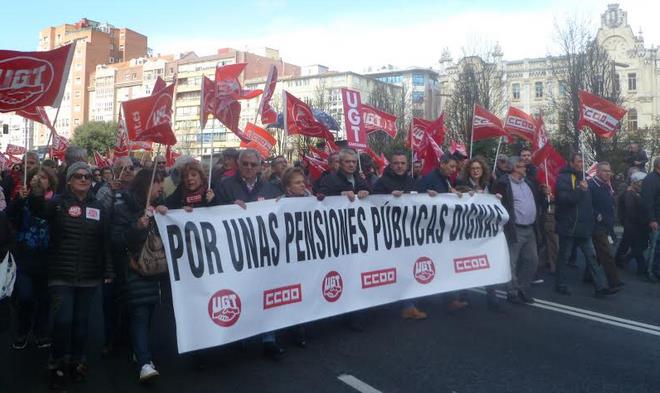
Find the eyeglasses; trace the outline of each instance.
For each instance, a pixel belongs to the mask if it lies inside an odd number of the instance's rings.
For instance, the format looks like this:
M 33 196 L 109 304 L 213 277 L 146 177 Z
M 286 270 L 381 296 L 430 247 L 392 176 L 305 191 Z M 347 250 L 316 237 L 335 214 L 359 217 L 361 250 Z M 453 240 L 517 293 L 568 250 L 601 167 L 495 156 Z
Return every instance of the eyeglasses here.
M 241 162 L 241 165 L 245 167 L 255 168 L 259 166 L 259 163 L 253 162 Z
M 133 171 L 134 169 L 134 167 L 132 166 L 129 166 L 125 167 L 119 168 L 120 171 Z
M 166 165 L 166 162 L 157 162 L 157 165 Z
M 75 173 L 71 176 L 75 179 L 78 180 L 91 180 L 92 175 L 88 174 Z

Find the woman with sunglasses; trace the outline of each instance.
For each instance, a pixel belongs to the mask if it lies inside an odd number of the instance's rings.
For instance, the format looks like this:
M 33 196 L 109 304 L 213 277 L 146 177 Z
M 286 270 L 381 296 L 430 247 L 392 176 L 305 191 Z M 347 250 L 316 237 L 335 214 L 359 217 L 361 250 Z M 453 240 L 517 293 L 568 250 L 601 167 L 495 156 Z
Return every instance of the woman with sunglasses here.
M 183 208 L 186 210 L 190 210 L 195 207 L 204 207 L 218 205 L 214 191 L 208 187 L 208 178 L 200 163 L 196 161 L 189 161 L 180 168 L 181 179 L 180 183 L 175 190 L 165 201 L 165 206 L 170 209 L 176 209 Z
M 67 167 L 66 178 L 66 187 L 62 195 L 47 201 L 44 195 L 35 195 L 31 206 L 32 214 L 47 220 L 50 228 L 52 237 L 49 245 L 48 284 L 51 298 L 52 334 L 52 342 L 50 362 L 50 388 L 55 389 L 62 389 L 66 382 L 67 373 L 73 382 L 83 382 L 87 376 L 86 353 L 90 309 L 92 298 L 102 283 L 111 281 L 113 276 L 112 264 L 108 252 L 108 219 L 106 211 L 100 202 L 94 198 L 90 191 L 92 180 L 92 173 L 88 163 L 76 162 Z

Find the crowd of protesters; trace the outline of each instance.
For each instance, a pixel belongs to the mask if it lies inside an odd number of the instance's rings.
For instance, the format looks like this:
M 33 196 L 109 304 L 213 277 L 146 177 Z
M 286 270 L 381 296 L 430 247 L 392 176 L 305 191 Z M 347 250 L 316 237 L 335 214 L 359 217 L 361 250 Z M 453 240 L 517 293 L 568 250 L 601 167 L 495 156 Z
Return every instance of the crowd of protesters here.
M 647 175 L 648 158 L 639 145 L 633 145 L 629 151 L 627 185 L 616 184 L 609 163 L 599 161 L 595 177 L 584 179 L 583 158 L 578 152 L 567 158 L 569 165 L 560 172 L 554 190 L 538 180 L 529 149 L 522 149 L 516 157 L 498 156 L 493 171 L 482 156 L 469 159 L 458 152 L 444 155 L 434 170 L 422 176 L 420 162 L 411 162 L 404 151 L 391 152 L 388 164 L 380 174 L 369 159 L 348 148 L 328 155 L 326 172 L 312 180 L 304 161 L 291 164 L 281 155 L 266 161 L 254 150 L 226 149 L 213 167 L 207 168 L 190 156 L 182 156 L 168 169 L 165 158 L 158 156 L 144 168 L 139 161 L 129 157 L 116 159 L 110 168 L 90 168 L 85 149 L 70 147 L 61 165 L 51 160 L 40 161 L 36 154 L 28 151 L 23 162 L 2 173 L 0 196 L 0 253 L 13 252 L 18 269 L 12 303 L 12 349 L 21 351 L 31 344 L 39 348 L 49 348 L 50 388 L 61 389 L 66 383 L 84 381 L 87 374 L 86 347 L 93 295 L 102 292 L 106 354 L 115 350 L 122 328 L 127 331 L 140 382 L 159 376 L 150 352 L 150 324 L 157 305 L 169 295 L 168 277 L 143 277 L 135 267 L 136 257 L 155 228 L 154 214 L 167 214 L 168 210 L 234 204 L 249 209 L 249 202 L 275 198 L 343 196 L 352 201 L 380 193 L 400 197 L 406 193 L 427 193 L 431 198 L 446 192 L 462 197 L 476 193 L 493 193 L 507 210 L 510 218 L 504 229 L 509 249 L 512 280 L 503 287 L 508 302 L 516 304 L 534 303 L 531 286 L 539 281 L 541 268 L 553 274 L 555 291 L 570 296 L 566 276 L 579 251 L 584 259 L 583 281 L 593 284 L 596 298 L 613 295 L 624 286 L 618 271 L 634 261 L 638 274 L 657 283 L 660 271 L 660 239 L 660 158 L 655 159 Z M 286 354 L 273 331 L 261 336 L 265 356 L 277 360 Z M 470 306 L 463 291 L 442 295 L 447 310 L 454 311 Z M 417 308 L 414 299 L 402 303 L 401 316 L 405 319 L 425 319 L 428 313 Z M 348 328 L 358 331 L 364 330 L 360 311 L 343 316 Z M 496 312 L 501 309 L 493 286 L 486 289 L 488 307 Z M 306 346 L 304 326 L 295 328 L 296 344 Z M 616 222 L 623 226 L 623 234 L 614 253 Z

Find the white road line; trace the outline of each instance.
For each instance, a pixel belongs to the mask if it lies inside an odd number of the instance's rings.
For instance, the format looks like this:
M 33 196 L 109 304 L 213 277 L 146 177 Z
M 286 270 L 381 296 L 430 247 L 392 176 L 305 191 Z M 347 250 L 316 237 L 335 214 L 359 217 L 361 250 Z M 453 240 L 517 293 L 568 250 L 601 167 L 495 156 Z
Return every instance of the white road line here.
M 636 331 L 653 335 L 660 336 L 660 326 L 653 325 L 635 321 L 595 312 L 588 310 L 552 302 L 536 298 L 534 297 L 535 303 L 529 305 L 539 308 L 553 311 L 585 319 L 599 322 Z M 496 294 L 498 298 L 506 298 L 505 292 L 497 290 Z M 485 295 L 485 290 L 476 288 L 471 290 Z
M 376 389 L 362 381 L 351 375 L 347 374 L 343 374 L 337 377 L 341 381 L 350 386 L 356 390 L 362 393 L 382 393 L 381 391 Z

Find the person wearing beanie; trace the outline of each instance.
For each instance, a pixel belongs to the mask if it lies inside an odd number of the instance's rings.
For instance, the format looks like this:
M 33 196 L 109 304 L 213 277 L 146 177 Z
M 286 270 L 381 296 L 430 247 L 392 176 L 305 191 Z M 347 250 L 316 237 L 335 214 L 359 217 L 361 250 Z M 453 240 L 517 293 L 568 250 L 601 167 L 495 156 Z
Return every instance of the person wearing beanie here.
M 87 377 L 86 351 L 90 310 L 93 296 L 103 282 L 110 282 L 114 274 L 109 253 L 108 240 L 108 230 L 109 218 L 104 207 L 90 192 L 92 171 L 86 162 L 73 162 L 66 168 L 66 183 L 63 193 L 47 201 L 41 189 L 34 190 L 29 203 L 32 215 L 47 220 L 52 235 L 49 243 L 48 284 L 51 299 L 52 337 L 51 355 L 49 360 L 50 380 L 49 384 L 52 389 L 63 389 L 66 382 L 66 375 L 75 382 L 81 382 Z

